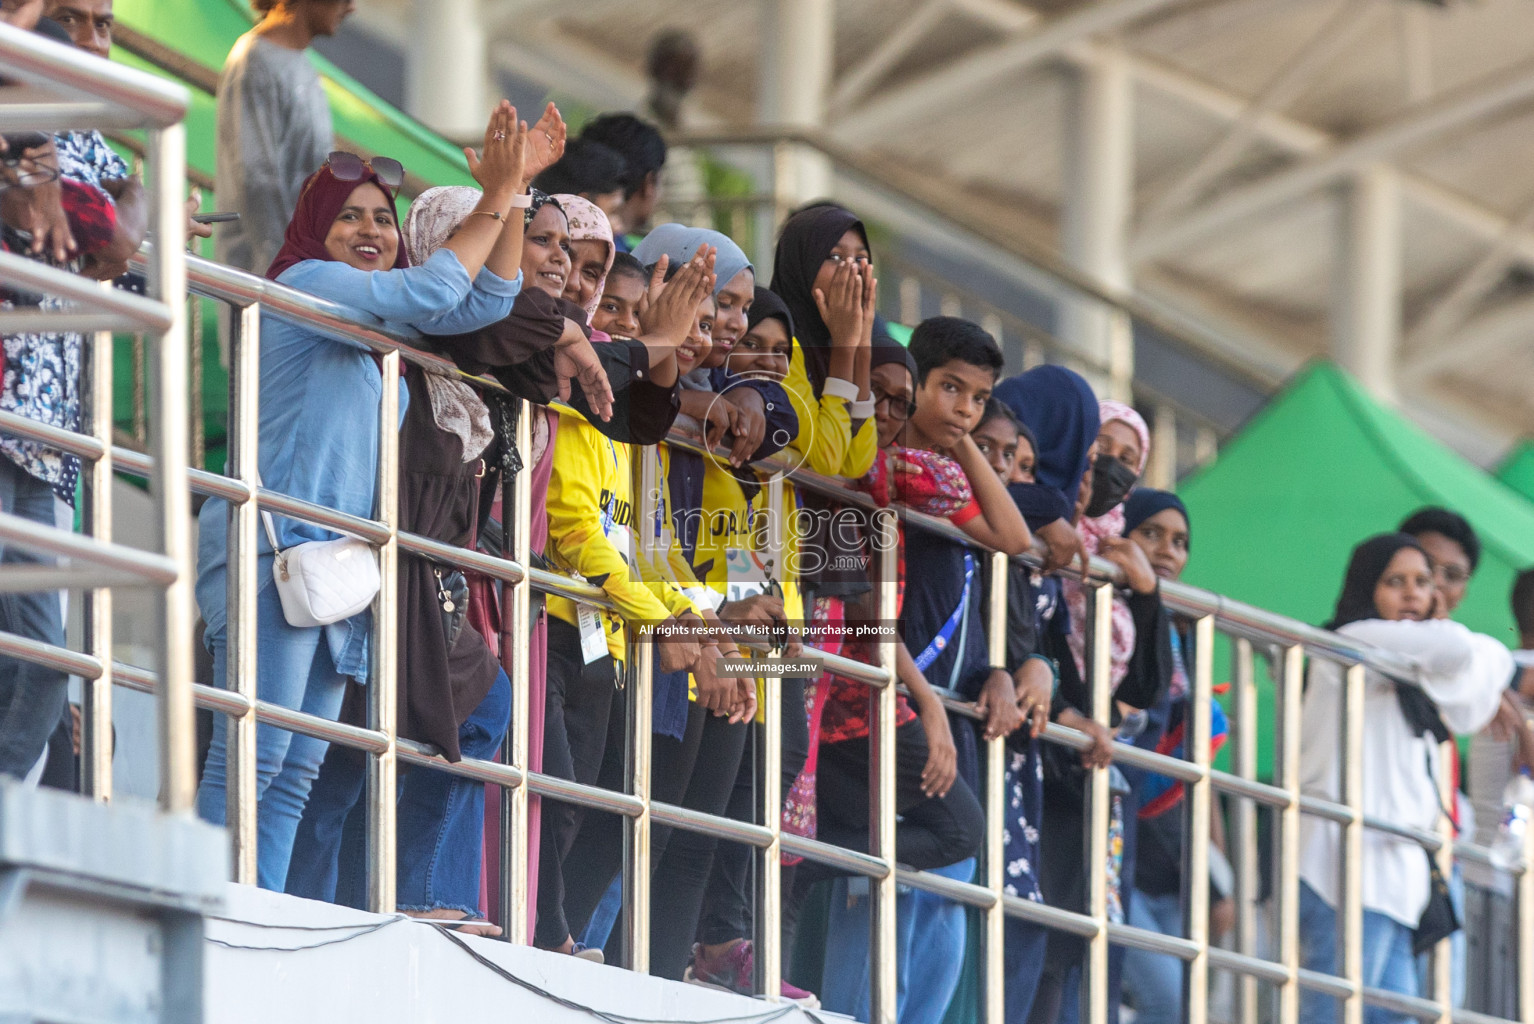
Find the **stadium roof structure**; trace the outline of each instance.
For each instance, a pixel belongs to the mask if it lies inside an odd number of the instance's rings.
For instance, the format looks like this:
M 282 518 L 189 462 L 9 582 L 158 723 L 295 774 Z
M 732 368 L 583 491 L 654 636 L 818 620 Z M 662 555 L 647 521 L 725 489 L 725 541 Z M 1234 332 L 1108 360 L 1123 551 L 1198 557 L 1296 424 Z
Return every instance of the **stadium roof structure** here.
M 701 46 L 703 73 L 693 110 L 698 125 L 793 123 L 931 184 L 957 212 L 983 217 L 1023 243 L 1060 253 L 1110 287 L 1215 330 L 1225 351 L 1278 382 L 1316 355 L 1335 355 L 1377 393 L 1483 464 L 1490 464 L 1518 437 L 1534 431 L 1534 190 L 1534 104 L 1534 4 L 1522 0 L 587 0 L 369 0 L 354 19 L 367 32 L 419 50 L 426 21 L 461 23 L 475 12 L 492 65 L 595 107 L 635 106 L 643 99 L 645 45 L 663 28 L 689 28 Z

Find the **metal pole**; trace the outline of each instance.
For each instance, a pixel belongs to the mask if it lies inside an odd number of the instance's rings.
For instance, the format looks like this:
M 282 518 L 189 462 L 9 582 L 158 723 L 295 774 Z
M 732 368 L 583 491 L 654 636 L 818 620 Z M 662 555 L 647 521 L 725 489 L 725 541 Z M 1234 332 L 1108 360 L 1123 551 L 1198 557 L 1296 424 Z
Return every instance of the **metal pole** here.
M 400 354 L 395 350 L 381 355 L 382 389 L 379 418 L 377 520 L 388 532 L 388 537 L 378 547 L 381 587 L 374 604 L 368 695 L 368 727 L 388 737 L 386 749 L 367 757 L 368 910 L 387 915 L 396 910 L 397 740 L 398 523 L 399 411 Z
M 870 776 L 870 854 L 881 859 L 888 869 L 885 877 L 871 880 L 870 949 L 870 1024 L 895 1024 L 897 1013 L 896 863 L 896 773 L 895 720 L 897 690 L 892 683 L 870 690 L 871 717 Z M 897 524 L 894 512 L 880 509 L 871 516 L 879 568 L 878 621 L 881 628 L 892 628 L 897 619 Z M 897 640 L 893 633 L 882 637 L 876 648 L 879 667 L 889 671 L 892 680 L 896 670 Z
M 1439 1024 L 1450 1024 L 1453 1012 L 1453 963 L 1451 938 L 1447 937 L 1438 942 L 1431 951 L 1430 970 L 1432 980 L 1431 997 L 1439 1006 Z M 1455 824 L 1447 815 L 1440 815 L 1435 830 L 1444 842 L 1434 856 L 1440 870 L 1446 880 L 1452 876 L 1454 857 Z M 1455 749 L 1452 739 L 1439 747 L 1437 782 L 1441 807 L 1450 809 L 1454 807 L 1455 791 L 1448 771 L 1441 767 L 1453 764 Z
M 628 623 L 628 648 L 630 655 L 628 710 L 630 718 L 627 763 L 632 794 L 641 800 L 641 812 L 629 819 L 625 831 L 624 888 L 628 897 L 624 907 L 631 971 L 649 973 L 650 947 L 651 820 L 650 815 L 653 655 L 652 637 L 639 635 L 638 623 Z M 647 552 L 652 548 L 655 517 L 664 506 L 661 500 L 657 448 L 633 446 L 632 459 L 636 551 Z
M 217 682 L 252 702 L 258 695 L 258 665 L 259 509 L 254 498 L 246 502 L 230 502 L 228 510 L 227 644 L 226 679 Z M 260 305 L 239 308 L 232 327 L 230 362 L 230 397 L 227 474 L 254 491 L 257 485 L 259 445 Z M 227 717 L 226 820 L 231 834 L 233 879 L 243 884 L 257 884 L 257 771 L 256 756 L 257 720 L 253 711 Z
M 984 862 L 985 884 L 995 897 L 995 904 L 984 911 L 984 963 L 983 1020 L 988 1024 L 1005 1024 L 1005 917 L 1004 894 L 1006 788 L 1005 779 L 1006 757 L 1005 738 L 998 736 L 985 743 L 986 776 L 985 789 L 986 833 Z M 990 663 L 994 666 L 1006 665 L 1006 624 L 1009 560 L 1005 554 L 996 552 L 991 555 L 989 620 L 987 633 Z
M 1534 1021 L 1534 830 L 1525 830 L 1522 863 L 1523 870 L 1516 880 L 1517 1002 L 1519 1021 Z
M 1248 957 L 1257 954 L 1257 907 L 1260 889 L 1256 804 L 1245 798 L 1233 801 L 1232 826 L 1228 832 L 1230 845 L 1229 857 L 1235 872 L 1234 898 L 1236 911 L 1235 950 Z M 1257 775 L 1258 733 L 1257 697 L 1252 646 L 1248 639 L 1234 639 L 1232 654 L 1233 689 L 1232 760 L 1235 771 L 1242 779 L 1255 780 Z M 1237 981 L 1235 1020 L 1246 1021 L 1257 1020 L 1258 992 L 1256 977 L 1242 974 Z
M 1126 294 L 1132 282 L 1127 242 L 1134 200 L 1134 85 L 1129 61 L 1119 46 L 1107 44 L 1098 47 L 1094 59 L 1076 70 L 1068 92 L 1070 107 L 1066 122 L 1065 169 L 1066 192 L 1061 240 L 1067 260 L 1111 291 Z M 1061 333 L 1065 341 L 1093 362 L 1091 375 L 1100 393 L 1128 401 L 1133 377 L 1133 343 L 1129 316 L 1091 296 L 1077 293 L 1066 300 L 1061 311 Z
M 763 993 L 770 1002 L 781 996 L 782 958 L 781 884 L 782 766 L 781 744 L 783 719 L 781 677 L 769 673 L 763 680 L 762 701 L 764 724 L 761 734 L 760 786 L 762 822 L 772 831 L 772 841 L 761 850 L 762 864 L 758 886 L 757 914 L 756 965 Z M 774 473 L 767 483 L 766 493 L 768 557 L 779 579 L 787 577 L 785 534 L 784 479 L 782 473 Z M 770 656 L 776 658 L 780 652 L 775 648 Z
M 185 128 L 180 123 L 148 132 L 147 147 L 155 247 L 151 267 L 151 293 L 168 308 L 173 321 L 154 346 L 149 408 L 154 469 L 151 476 L 151 491 L 159 508 L 159 547 L 177 566 L 177 581 L 166 587 L 156 632 L 159 637 L 161 760 L 160 805 L 168 813 L 189 813 L 193 807 L 196 783 L 192 665 L 195 554 L 191 544 L 190 497 L 188 487 L 188 351 L 186 330 L 185 179 Z
M 1347 668 L 1344 679 L 1343 720 L 1344 731 L 1341 770 L 1342 802 L 1350 811 L 1350 820 L 1342 825 L 1341 892 L 1339 911 L 1342 976 L 1354 988 L 1343 1003 L 1343 1024 L 1362 1024 L 1364 1012 L 1362 993 L 1363 968 L 1362 955 L 1362 890 L 1363 792 L 1362 761 L 1364 724 L 1365 668 L 1355 663 Z
M 512 695 L 511 729 L 502 750 L 503 759 L 517 769 L 520 782 L 515 788 L 500 787 L 501 820 L 500 865 L 500 919 L 507 941 L 524 946 L 529 941 L 528 868 L 530 813 L 528 777 L 530 762 L 531 667 L 529 662 L 531 581 L 530 571 L 531 479 L 534 468 L 530 464 L 508 481 L 503 481 L 503 553 L 523 568 L 523 580 L 502 586 L 502 632 L 511 634 L 509 673 Z M 515 437 L 508 440 L 524 458 L 530 458 L 532 406 L 520 400 Z M 541 406 L 536 414 L 545 415 Z
M 1087 941 L 1084 1006 L 1086 1024 L 1106 1024 L 1108 1017 L 1107 997 L 1109 956 L 1106 870 L 1111 806 L 1110 773 L 1106 770 L 1095 770 L 1088 775 L 1085 823 L 1087 914 L 1097 923 L 1098 929 Z M 1105 728 L 1109 728 L 1111 717 L 1111 614 L 1114 595 L 1112 585 L 1083 583 L 1088 588 L 1089 610 L 1089 629 L 1087 637 L 1089 683 L 1093 718 Z
M 763 56 L 760 63 L 763 77 L 759 94 L 759 121 L 765 125 L 818 129 L 825 124 L 827 95 L 834 68 L 835 5 L 821 0 L 771 0 L 763 6 Z M 808 146 L 786 142 L 775 147 L 775 189 L 778 201 L 791 207 L 809 199 L 830 194 L 833 168 L 828 157 Z
M 1333 341 L 1336 358 L 1374 394 L 1387 401 L 1396 397 L 1395 366 L 1400 343 L 1402 312 L 1402 216 L 1399 183 L 1396 172 L 1380 165 L 1358 172 L 1342 192 L 1338 240 L 1340 274 L 1335 279 Z
M 1207 773 L 1210 766 L 1211 694 L 1214 633 L 1214 618 L 1206 615 L 1197 619 L 1194 625 L 1193 674 L 1190 712 L 1186 736 L 1190 762 L 1206 772 L 1203 777 L 1186 785 L 1188 839 L 1186 849 L 1187 887 L 1185 934 L 1197 946 L 1198 952 L 1188 962 L 1185 977 L 1185 990 L 1188 1024 L 1205 1024 L 1208 1014 L 1209 974 L 1209 849 L 1211 828 L 1212 790 Z
M 81 792 L 99 802 L 110 802 L 113 796 L 112 691 L 113 604 L 110 588 L 97 588 L 85 592 L 86 653 L 98 659 L 103 669 L 100 677 L 85 680 L 82 714 Z M 112 541 L 113 342 L 111 332 L 97 333 L 88 353 L 90 431 L 102 443 L 103 454 L 89 465 L 84 512 L 89 534 L 103 543 Z
M 1275 745 L 1277 782 L 1288 796 L 1288 802 L 1278 813 L 1277 846 L 1274 859 L 1276 867 L 1277 945 L 1278 960 L 1288 974 L 1287 980 L 1280 986 L 1277 1024 L 1299 1024 L 1300 990 L 1297 980 L 1300 963 L 1299 921 L 1299 882 L 1301 773 L 1302 708 L 1304 649 L 1297 644 L 1283 649 L 1278 690 L 1277 712 L 1278 726 Z

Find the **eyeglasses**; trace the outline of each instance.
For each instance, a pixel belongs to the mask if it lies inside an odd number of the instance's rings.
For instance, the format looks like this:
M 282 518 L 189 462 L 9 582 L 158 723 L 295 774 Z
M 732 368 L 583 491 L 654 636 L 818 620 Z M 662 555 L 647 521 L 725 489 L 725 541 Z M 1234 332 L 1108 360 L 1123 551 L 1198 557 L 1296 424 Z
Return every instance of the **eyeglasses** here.
M 881 404 L 888 403 L 890 417 L 897 420 L 907 420 L 915 412 L 917 407 L 915 402 L 895 395 L 886 394 L 874 389 L 872 392 L 874 405 L 876 412 Z
M 375 157 L 370 161 L 350 152 L 334 151 L 328 155 L 326 163 L 332 173 L 338 180 L 349 182 L 364 180 L 370 174 L 377 177 L 378 181 L 391 190 L 400 188 L 404 180 L 404 167 L 398 160 L 386 157 Z
M 1469 570 L 1456 566 L 1439 565 L 1435 567 L 1434 573 L 1443 584 L 1453 586 L 1463 585 L 1468 582 L 1471 574 Z

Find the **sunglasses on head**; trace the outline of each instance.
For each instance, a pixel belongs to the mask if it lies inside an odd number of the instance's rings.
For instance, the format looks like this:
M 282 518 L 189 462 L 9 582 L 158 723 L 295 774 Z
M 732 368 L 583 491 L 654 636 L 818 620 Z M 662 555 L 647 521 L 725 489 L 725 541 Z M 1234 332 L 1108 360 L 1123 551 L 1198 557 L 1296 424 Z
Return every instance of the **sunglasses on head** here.
M 386 187 L 392 189 L 400 189 L 404 179 L 404 167 L 398 160 L 386 157 L 375 157 L 370 161 L 350 152 L 334 151 L 329 154 L 326 163 L 334 177 L 345 182 L 360 181 L 372 174 Z

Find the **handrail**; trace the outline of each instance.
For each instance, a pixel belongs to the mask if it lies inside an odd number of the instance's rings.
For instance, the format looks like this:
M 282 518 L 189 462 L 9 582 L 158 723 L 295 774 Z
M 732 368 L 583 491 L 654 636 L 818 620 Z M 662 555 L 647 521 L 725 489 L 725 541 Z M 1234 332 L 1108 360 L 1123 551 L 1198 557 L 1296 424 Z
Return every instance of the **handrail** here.
M 183 87 L 155 76 L 103 60 L 79 49 L 0 22 L 0 59 L 12 74 L 39 85 L 63 89 L 104 106 L 87 106 L 82 112 L 94 127 L 165 127 L 182 122 L 190 105 L 190 93 Z M 57 103 L 36 103 L 36 116 L 44 118 L 38 128 L 84 127 L 77 113 L 61 118 Z M 102 99 L 102 89 L 110 93 L 111 99 Z M 9 124 L 12 111 L 2 116 Z
M 189 290 L 196 294 L 242 305 L 261 303 L 263 313 L 301 324 L 332 338 L 363 344 L 377 352 L 398 351 L 402 358 L 431 372 L 458 377 L 490 391 L 510 393 L 495 379 L 465 374 L 446 358 L 420 348 L 421 334 L 393 330 L 368 313 L 194 256 L 187 257 Z M 1214 615 L 1221 624 L 1249 639 L 1287 646 L 1297 644 L 1345 664 L 1363 664 L 1400 681 L 1421 682 L 1418 667 L 1411 659 L 1188 584 L 1162 580 L 1161 596 L 1170 609 L 1191 616 Z M 786 458 L 777 456 L 754 464 L 767 472 L 787 471 L 796 487 L 869 510 L 879 507 L 869 495 L 851 489 L 839 481 L 795 466 Z M 988 549 L 945 520 L 910 510 L 899 510 L 903 521 L 984 552 Z M 1088 579 L 1123 584 L 1121 570 L 1103 559 L 1093 559 Z M 667 442 L 702 452 L 690 437 L 674 434 Z M 1042 566 L 1041 549 L 1021 558 L 1034 569 Z M 1080 578 L 1079 571 L 1066 569 L 1065 574 Z

